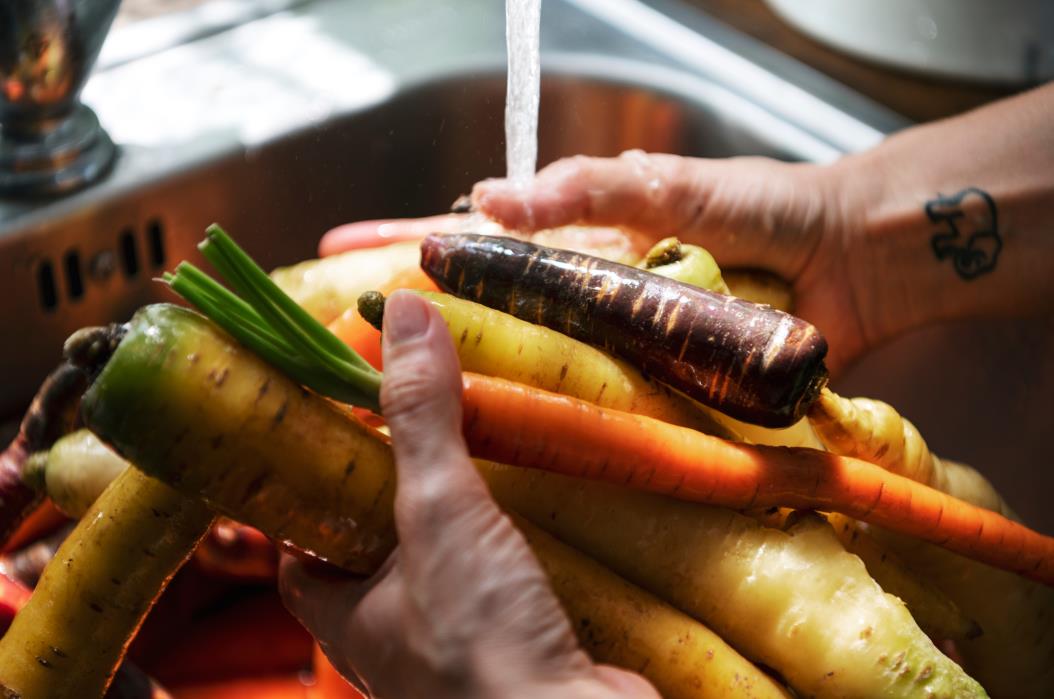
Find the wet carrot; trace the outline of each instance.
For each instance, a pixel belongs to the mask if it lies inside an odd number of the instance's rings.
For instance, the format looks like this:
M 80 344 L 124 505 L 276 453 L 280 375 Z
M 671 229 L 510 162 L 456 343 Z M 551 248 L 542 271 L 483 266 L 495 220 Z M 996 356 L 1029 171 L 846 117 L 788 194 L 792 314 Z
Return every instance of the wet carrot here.
M 860 460 L 810 449 L 738 444 L 642 416 L 606 409 L 582 401 L 494 378 L 464 374 L 464 430 L 472 455 L 502 462 L 612 482 L 688 500 L 738 509 L 777 506 L 833 511 L 930 542 L 980 561 L 1054 586 L 1054 540 L 1006 518 Z
M 728 415 L 749 422 L 773 427 L 788 426 L 802 417 L 828 379 L 823 359 L 827 351 L 826 341 L 811 324 L 780 311 L 706 290 L 639 269 L 572 252 L 542 247 L 514 239 L 472 235 L 431 235 L 421 243 L 421 266 L 443 290 L 559 331 L 608 350 L 639 366 L 645 373 Z

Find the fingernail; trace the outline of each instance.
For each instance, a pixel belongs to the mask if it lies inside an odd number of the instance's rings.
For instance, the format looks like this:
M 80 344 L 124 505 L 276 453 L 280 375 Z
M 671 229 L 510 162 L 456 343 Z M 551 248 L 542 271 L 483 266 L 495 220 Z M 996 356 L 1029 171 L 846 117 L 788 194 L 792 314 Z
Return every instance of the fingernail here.
M 428 330 L 429 320 L 427 309 L 427 302 L 414 294 L 396 292 L 386 301 L 383 324 L 383 334 L 387 342 L 394 344 L 403 343 L 423 335 Z

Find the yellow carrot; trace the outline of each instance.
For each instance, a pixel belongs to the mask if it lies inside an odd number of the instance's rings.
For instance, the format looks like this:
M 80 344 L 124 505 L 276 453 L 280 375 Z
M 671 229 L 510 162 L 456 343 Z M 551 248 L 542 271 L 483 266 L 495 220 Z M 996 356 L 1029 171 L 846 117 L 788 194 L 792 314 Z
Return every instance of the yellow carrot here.
M 454 341 L 463 370 L 506 379 L 589 401 L 598 405 L 655 418 L 667 422 L 730 438 L 737 436 L 712 419 L 693 402 L 663 386 L 647 379 L 628 364 L 600 350 L 543 326 L 535 325 L 479 304 L 442 293 L 421 292 L 441 313 Z M 374 325 L 380 325 L 380 308 L 360 301 L 360 310 L 369 316 Z
M 751 659 L 776 669 L 802 697 L 986 697 L 982 689 L 937 649 L 918 628 L 902 602 L 887 594 L 870 578 L 859 559 L 845 552 L 829 527 L 807 519 L 788 532 L 762 527 L 758 522 L 729 510 L 678 501 L 593 481 L 481 462 L 481 472 L 499 503 L 707 625 Z
M 561 542 L 521 517 L 513 516 L 516 525 L 524 534 L 546 573 L 584 648 L 596 660 L 636 671 L 648 678 L 666 699 L 773 698 L 786 699 L 790 696 L 771 678 L 746 661 L 717 635 L 695 620 L 621 578 L 603 566 Z
M 807 416 L 816 434 L 830 451 L 868 461 L 885 469 L 1012 518 L 1017 518 L 992 485 L 980 474 L 973 469 L 955 462 L 943 461 L 933 454 L 914 425 L 903 417 L 891 406 L 883 402 L 866 398 L 844 398 L 825 388 Z
M 979 623 L 984 633 L 976 638 L 959 641 L 958 648 L 969 668 L 997 696 L 1054 696 L 1054 590 L 912 539 L 880 531 L 875 534 L 914 569 L 945 591 L 961 610 Z M 809 417 L 831 451 L 859 456 L 881 466 L 937 488 L 975 504 L 1014 516 L 1011 510 L 985 478 L 967 466 L 939 459 L 931 453 L 916 428 L 885 403 L 861 398 L 846 399 L 824 391 Z
M 953 639 L 958 640 L 977 637 L 983 632 L 978 623 L 965 616 L 952 600 L 942 591 L 910 569 L 895 553 L 875 539 L 870 530 L 856 521 L 835 512 L 824 516 L 846 551 L 859 557 L 867 569 L 868 574 L 879 584 L 884 591 L 897 597 L 903 601 L 920 627 L 934 640 Z M 800 515 L 800 511 L 772 508 L 764 511 L 748 511 L 744 513 L 768 527 L 784 529 Z
M 857 459 L 806 449 L 791 449 L 735 444 L 696 431 L 494 378 L 464 374 L 464 435 L 473 454 L 484 458 L 622 484 L 686 500 L 737 508 L 780 506 L 834 511 L 934 543 L 982 561 L 1054 586 L 1054 539 L 993 513 Z

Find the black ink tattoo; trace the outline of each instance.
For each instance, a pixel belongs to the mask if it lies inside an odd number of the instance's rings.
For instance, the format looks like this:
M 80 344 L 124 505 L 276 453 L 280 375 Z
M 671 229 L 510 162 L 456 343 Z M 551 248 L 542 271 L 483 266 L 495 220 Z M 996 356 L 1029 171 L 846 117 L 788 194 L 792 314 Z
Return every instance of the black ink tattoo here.
M 989 194 L 978 188 L 970 187 L 950 197 L 940 195 L 925 204 L 926 215 L 934 224 L 943 224 L 944 228 L 933 235 L 931 244 L 938 261 L 951 257 L 956 273 L 964 280 L 970 280 L 994 270 L 1002 245 L 1002 239 L 998 227 L 996 204 Z

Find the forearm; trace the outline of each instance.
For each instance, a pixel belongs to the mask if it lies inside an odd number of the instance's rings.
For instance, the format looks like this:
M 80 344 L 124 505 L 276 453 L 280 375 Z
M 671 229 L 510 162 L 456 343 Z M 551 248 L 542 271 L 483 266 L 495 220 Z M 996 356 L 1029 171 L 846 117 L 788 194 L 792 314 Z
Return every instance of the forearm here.
M 874 343 L 930 322 L 960 318 L 1041 313 L 1054 309 L 1054 133 L 1054 84 L 959 117 L 907 130 L 869 152 L 848 158 L 832 167 L 846 183 L 845 206 L 852 209 L 863 234 L 846 246 L 861 315 L 871 319 L 868 340 Z

